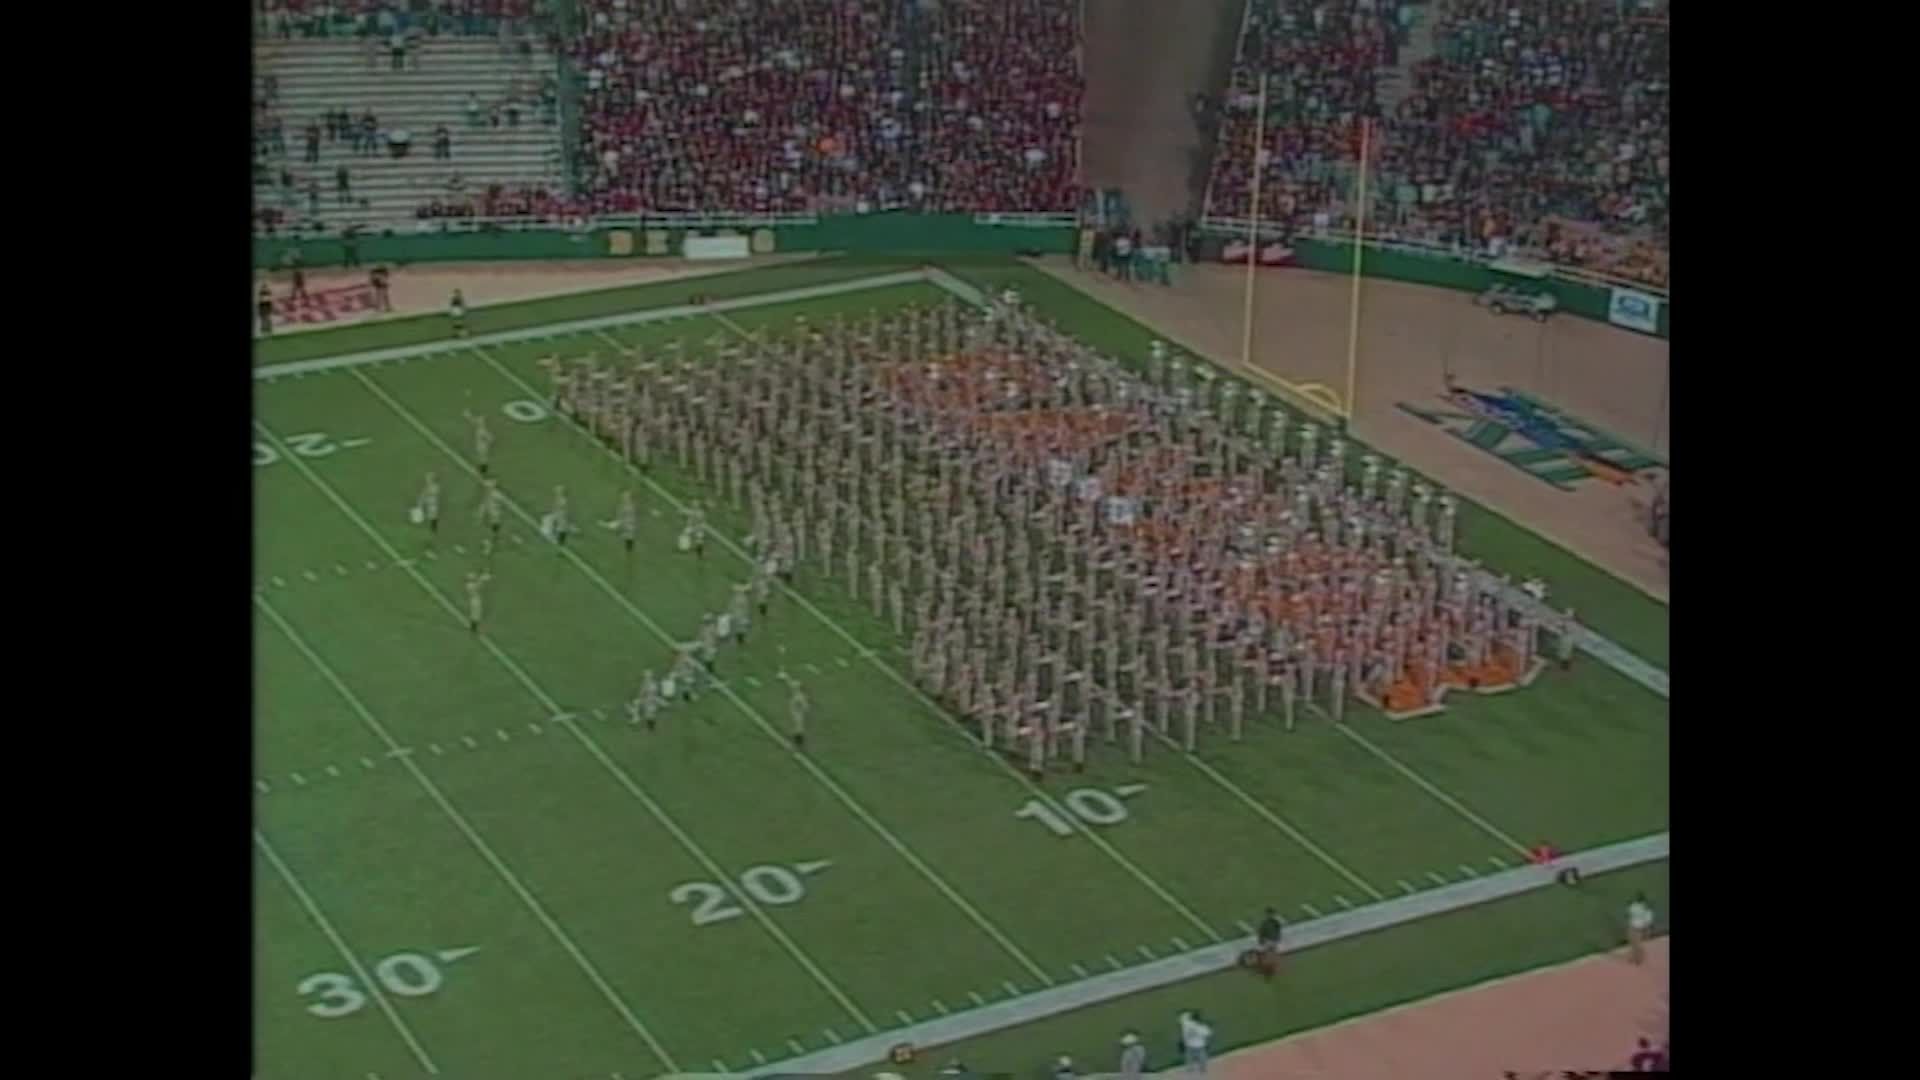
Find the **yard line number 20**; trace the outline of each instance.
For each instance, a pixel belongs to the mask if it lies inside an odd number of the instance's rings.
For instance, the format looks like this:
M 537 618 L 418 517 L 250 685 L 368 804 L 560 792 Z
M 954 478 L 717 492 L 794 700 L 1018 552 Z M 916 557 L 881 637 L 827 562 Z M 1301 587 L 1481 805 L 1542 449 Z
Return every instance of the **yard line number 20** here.
M 798 902 L 806 896 L 804 877 L 825 869 L 832 864 L 824 860 L 796 864 L 793 868 L 777 865 L 757 865 L 740 873 L 739 888 L 755 901 L 768 906 L 787 906 Z M 731 900 L 738 895 L 721 885 L 710 881 L 693 881 L 678 885 L 670 891 L 668 899 L 674 905 L 694 905 L 690 916 L 693 926 L 704 926 L 737 918 L 746 912 Z

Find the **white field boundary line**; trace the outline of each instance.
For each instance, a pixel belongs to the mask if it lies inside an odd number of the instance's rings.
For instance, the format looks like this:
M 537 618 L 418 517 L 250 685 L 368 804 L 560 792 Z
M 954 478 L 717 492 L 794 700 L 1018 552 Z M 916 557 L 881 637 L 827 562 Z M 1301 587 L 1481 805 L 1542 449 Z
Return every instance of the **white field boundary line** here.
M 1120 852 L 1094 829 L 1068 810 L 1058 800 L 999 755 L 983 748 L 963 732 L 961 736 L 1020 784 L 1023 789 L 1049 809 L 1212 941 L 1225 940 L 1210 924 Z M 776 587 L 844 641 L 861 657 L 926 705 L 944 723 L 948 723 L 946 711 L 872 650 L 792 587 L 776 580 Z M 685 512 L 684 504 L 630 462 L 624 464 L 628 472 L 677 512 Z M 489 354 L 481 354 L 496 372 L 525 392 L 538 398 L 540 393 Z M 750 565 L 753 559 L 730 537 L 717 529 L 710 534 L 725 549 Z M 571 418 L 557 412 L 553 415 L 591 441 L 594 437 Z
M 816 1073 L 834 1074 L 883 1060 L 893 1045 L 904 1042 L 925 1050 L 1233 968 L 1241 952 L 1253 944 L 1251 937 L 1242 938 L 978 1008 L 775 1063 L 745 1074 L 750 1077 Z M 1584 877 L 1669 859 L 1669 834 L 1665 832 L 1562 857 L 1547 865 L 1530 865 L 1289 925 L 1280 950 L 1292 953 L 1554 886 L 1558 872 L 1576 866 Z
M 269 619 L 378 738 L 475 849 L 575 962 L 631 1029 L 671 1071 L 679 1069 L 671 1055 L 606 980 L 573 939 L 447 797 L 415 763 L 372 712 L 265 597 L 255 595 L 254 605 Z
M 392 360 L 453 354 L 481 345 L 503 345 L 654 322 L 791 303 L 889 287 L 927 283 L 925 272 L 905 271 L 713 301 L 701 305 L 685 304 L 490 333 L 468 338 L 449 338 L 443 341 L 402 346 L 256 367 L 252 373 L 255 381 L 375 364 Z
M 766 913 L 674 819 L 603 749 L 578 722 L 561 724 L 680 845 L 710 875 L 709 880 L 719 885 L 852 1017 L 870 1033 L 880 1030 L 841 989 Z M 570 713 L 485 632 L 472 635 L 552 717 L 561 717 Z M 398 562 L 401 554 L 353 506 L 302 460 L 297 469 L 390 558 Z M 444 609 L 458 627 L 467 627 L 463 611 L 414 566 L 403 568 L 416 584 Z M 285 454 L 286 448 L 280 439 L 257 419 L 253 424 L 256 432 Z
M 1299 829 L 1275 811 L 1261 802 L 1197 756 L 1180 751 L 1177 741 L 1156 730 L 1151 733 L 1163 745 L 1178 752 L 1189 764 L 1263 820 L 1284 834 L 1312 857 L 1352 884 L 1377 900 L 1384 898 L 1384 894 L 1309 838 Z M 731 332 L 756 345 L 760 344 L 756 338 L 722 312 L 711 316 Z M 936 708 L 945 716 L 946 710 L 936 704 Z
M 1325 720 L 1338 732 L 1373 755 L 1445 806 L 1525 859 L 1530 857 L 1530 850 L 1513 837 L 1472 810 L 1459 800 L 1344 722 L 1336 720 L 1317 704 L 1308 701 L 1306 709 Z
M 1055 981 L 1016 944 L 940 876 L 903 841 L 806 754 L 793 749 L 789 740 L 754 706 L 738 694 L 730 683 L 720 682 L 719 692 L 760 728 L 791 759 L 831 793 L 852 814 L 1044 986 L 1052 986 Z M 623 594 L 571 546 L 559 546 L 560 554 L 637 622 L 670 648 L 680 641 Z M 478 478 L 477 468 L 430 429 L 420 418 L 360 370 L 348 372 L 464 472 Z M 530 514 L 502 489 L 504 505 L 529 524 L 535 524 Z
M 376 980 L 372 978 L 358 957 L 290 868 L 274 849 L 257 826 L 253 831 L 254 844 L 276 871 L 295 898 L 338 952 L 428 1074 L 437 1076 L 440 1070 L 409 1027 L 400 1017 Z
M 674 283 L 718 276 L 801 265 L 824 258 L 826 253 L 810 253 L 784 258 L 776 252 L 774 261 L 746 267 L 718 263 L 708 264 L 694 263 L 682 269 L 668 271 L 669 276 L 645 281 L 609 284 L 605 282 L 539 291 L 469 306 L 469 314 L 526 303 L 588 295 L 622 289 Z M 275 324 L 274 338 L 364 327 L 431 317 L 444 311 L 396 311 L 389 313 L 375 313 L 368 317 L 346 321 L 306 324 Z M 455 274 L 463 264 L 454 262 L 452 270 L 441 270 L 449 264 L 418 264 L 422 269 Z M 621 269 L 618 261 L 606 259 L 609 269 Z M 663 269 L 664 265 L 648 259 L 652 269 Z
M 1669 673 L 1583 625 L 1575 634 L 1576 646 L 1618 673 L 1665 699 L 1669 697 Z M 990 301 L 981 290 L 936 266 L 923 272 L 925 282 L 980 307 L 991 307 Z M 1506 589 L 1509 602 L 1545 617 L 1555 614 L 1514 585 Z M 1110 306 L 1098 298 L 1082 292 L 1089 299 L 1102 306 Z M 1191 355 L 1207 360 L 1205 353 L 1186 348 Z M 1232 373 L 1225 365 L 1215 364 L 1222 369 Z

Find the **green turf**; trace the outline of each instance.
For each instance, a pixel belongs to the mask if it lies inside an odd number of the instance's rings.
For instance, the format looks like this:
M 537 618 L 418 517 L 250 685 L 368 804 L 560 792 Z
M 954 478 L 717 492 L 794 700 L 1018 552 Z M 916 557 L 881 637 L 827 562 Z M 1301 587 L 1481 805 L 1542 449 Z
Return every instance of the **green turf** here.
M 654 1041 L 683 1069 L 742 1068 L 913 1019 L 1075 979 L 1076 971 L 1204 944 L 1273 903 L 1294 917 L 1415 887 L 1517 859 L 1506 838 L 1578 848 L 1666 828 L 1666 704 L 1591 662 L 1548 675 L 1529 693 L 1459 700 L 1446 715 L 1395 725 L 1374 714 L 1351 715 L 1351 736 L 1311 721 L 1289 734 L 1261 721 L 1242 745 L 1207 743 L 1197 763 L 1157 751 L 1138 769 L 1101 750 L 1084 776 L 1050 779 L 1046 799 L 1143 783 L 1119 821 L 1065 839 L 1016 814 L 1037 791 L 856 650 L 869 647 L 897 670 L 900 643 L 839 581 L 803 571 L 801 589 L 830 623 L 783 597 L 720 669 L 737 698 L 713 694 L 672 711 L 652 734 L 623 723 L 619 704 L 746 572 L 724 548 L 698 560 L 670 553 L 679 518 L 663 497 L 562 421 L 513 422 L 502 407 L 542 396 L 536 356 L 607 348 L 598 335 L 258 383 L 256 581 L 259 586 L 256 819 L 262 832 L 366 967 L 397 953 L 480 948 L 444 967 L 438 989 L 387 1001 L 445 1076 L 651 1076 L 663 1068 Z M 259 866 L 259 1077 L 420 1075 L 419 1060 L 374 1001 L 333 1020 L 307 1013 L 301 979 L 350 969 L 277 873 Z M 464 576 L 481 563 L 466 409 L 492 417 L 497 472 L 516 509 L 494 562 L 485 640 L 463 629 Z M 1376 962 L 1343 1000 L 1352 1011 L 1459 976 L 1465 944 L 1442 936 L 1417 970 L 1398 975 Z M 731 313 L 744 330 L 939 296 L 914 285 Z M 806 681 L 816 704 L 809 769 L 785 749 L 782 668 Z M 407 322 L 293 337 L 310 356 L 416 340 Z M 538 538 L 532 524 L 562 482 L 586 531 L 568 557 Z M 615 330 L 620 343 L 700 342 L 729 328 L 705 317 Z M 433 545 L 404 517 L 428 469 L 444 483 L 444 529 Z M 711 901 L 740 913 L 695 926 L 705 882 L 753 877 L 772 899 Z M 599 525 L 628 486 L 643 508 L 639 553 L 630 559 Z M 712 296 L 816 283 L 755 273 L 706 280 Z M 1491 934 L 1475 964 L 1535 964 L 1540 948 Z M 668 460 L 649 478 L 680 499 L 702 493 Z M 1244 1025 L 1247 1040 L 1288 1030 L 1288 1013 Z M 1086 319 L 1089 339 L 1127 331 L 1116 315 Z M 824 860 L 792 895 L 783 883 L 796 865 Z M 583 312 L 555 304 L 514 318 L 569 319 Z M 657 288 L 618 303 L 669 304 L 678 297 Z M 713 521 L 737 538 L 746 523 L 722 506 Z

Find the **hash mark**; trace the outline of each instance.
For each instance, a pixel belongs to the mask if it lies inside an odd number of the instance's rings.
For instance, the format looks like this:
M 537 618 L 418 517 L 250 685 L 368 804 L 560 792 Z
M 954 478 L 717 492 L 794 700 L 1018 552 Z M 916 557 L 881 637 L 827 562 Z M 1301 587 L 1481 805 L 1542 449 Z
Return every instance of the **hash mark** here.
M 836 657 L 836 662 L 842 667 L 849 667 L 850 663 L 845 657 Z
M 281 578 L 276 576 L 271 579 L 274 586 L 284 588 L 285 586 L 285 581 Z
M 527 726 L 532 734 L 537 735 L 543 734 L 544 730 L 537 723 L 529 722 Z
M 478 749 L 478 742 L 469 735 L 461 737 L 469 749 Z
M 256 780 L 256 786 L 260 793 L 265 794 L 270 793 L 271 789 L 269 784 L 263 780 Z
M 1177 936 L 1170 939 L 1178 952 L 1187 952 L 1191 948 L 1184 940 Z
M 813 674 L 821 674 L 821 669 L 816 665 L 812 663 L 808 663 L 804 666 Z
M 1002 987 L 1007 990 L 1010 997 L 1018 997 L 1021 993 L 1017 986 L 1010 981 L 1003 980 Z
M 932 1002 L 933 1008 L 943 1016 L 949 1015 L 950 1011 L 940 1000 L 936 999 Z
M 367 560 L 365 564 L 368 570 L 377 570 L 379 566 L 378 562 L 373 560 Z
M 1243 919 L 1237 921 L 1237 926 L 1245 933 L 1251 935 L 1256 933 L 1255 928 Z
M 1469 877 L 1475 877 L 1479 876 L 1477 871 L 1465 864 L 1459 864 L 1458 868 Z
M 1412 895 L 1417 891 L 1415 888 L 1403 879 L 1401 879 L 1396 882 L 1407 894 Z
M 510 741 L 510 736 L 504 728 L 497 728 L 496 733 L 499 740 L 504 743 Z
M 758 687 L 762 685 L 761 681 L 756 677 L 750 675 L 745 677 L 745 681 L 752 687 Z
M 1121 970 L 1125 965 L 1110 953 L 1105 958 L 1112 969 L 1116 971 Z
M 729 1071 L 725 1063 L 717 1059 L 712 1059 L 710 1063 L 714 1066 L 715 1072 L 725 1076 Z
M 830 1041 L 837 1045 L 841 1043 L 842 1041 L 835 1031 L 831 1028 L 826 1028 L 822 1031 Z
M 749 1053 L 756 1065 L 764 1065 L 766 1061 L 765 1057 L 756 1049 L 750 1049 Z
M 1437 884 L 1443 886 L 1448 884 L 1447 880 L 1437 873 L 1429 871 L 1427 874 L 1428 878 Z
M 453 549 L 456 554 L 464 555 L 466 552 L 464 546 L 460 544 L 453 545 Z
M 335 568 L 337 576 L 346 576 L 348 572 L 346 568 L 343 564 L 336 564 Z
M 297 786 L 305 786 L 307 782 L 302 774 L 296 772 L 290 775 Z
M 312 570 L 303 571 L 303 576 L 310 582 L 314 582 L 318 581 L 318 577 Z
M 424 557 L 430 560 L 437 559 L 437 554 L 433 548 L 427 548 L 424 553 Z
M 1083 979 L 1089 977 L 1089 974 L 1080 964 L 1074 963 L 1069 966 L 1076 976 Z
M 1155 954 L 1146 946 L 1143 944 L 1137 947 L 1137 951 L 1141 953 L 1145 959 L 1150 960 L 1155 959 Z
M 1321 913 L 1310 905 L 1303 902 L 1300 906 L 1310 917 L 1316 919 L 1321 917 Z
M 1333 898 L 1336 903 L 1340 905 L 1343 909 L 1352 910 L 1353 906 L 1342 894 L 1335 894 Z
M 328 775 L 337 778 L 340 774 L 338 768 L 334 765 L 330 764 L 326 766 L 326 771 Z
M 442 755 L 444 752 L 440 745 L 436 743 L 432 743 L 430 746 L 430 751 L 436 755 Z
M 1502 859 L 1497 856 L 1489 856 L 1488 861 L 1492 863 L 1497 869 L 1506 869 L 1507 865 Z
M 1124 798 L 1128 798 L 1148 790 L 1148 785 L 1142 784 L 1129 784 L 1116 787 L 1113 792 L 1120 797 Z
M 901 1022 L 903 1026 L 911 1026 L 914 1022 L 912 1017 L 903 1010 L 896 1010 L 896 1016 Z
M 805 1053 L 805 1047 L 793 1038 L 788 1038 L 787 1043 L 796 1055 L 800 1055 Z
M 969 991 L 969 997 L 976 1006 L 985 1006 L 986 1000 L 977 992 Z

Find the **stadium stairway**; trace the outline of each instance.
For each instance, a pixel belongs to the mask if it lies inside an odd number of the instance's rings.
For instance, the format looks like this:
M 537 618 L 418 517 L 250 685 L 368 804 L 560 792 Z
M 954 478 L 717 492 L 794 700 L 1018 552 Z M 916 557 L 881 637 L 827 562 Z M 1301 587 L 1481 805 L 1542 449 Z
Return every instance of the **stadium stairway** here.
M 1190 103 L 1197 92 L 1217 93 L 1241 18 L 1247 0 L 1089 0 L 1083 28 L 1086 85 L 1082 146 L 1082 182 L 1093 188 L 1119 188 L 1127 193 L 1135 221 L 1144 228 L 1187 210 L 1195 203 L 1195 161 L 1212 150 L 1204 145 Z
M 1396 66 L 1379 70 L 1377 92 L 1383 115 L 1391 117 L 1398 105 L 1412 93 L 1411 71 L 1415 64 L 1435 56 L 1439 47 L 1436 38 L 1436 13 L 1431 4 L 1413 8 L 1408 40 L 1401 47 Z
M 403 71 L 393 71 L 388 51 L 361 40 L 337 38 L 255 42 L 255 75 L 274 74 L 279 82 L 277 111 L 283 122 L 286 147 L 284 163 L 296 180 L 292 199 L 276 183 L 283 159 L 272 160 L 273 179 L 255 188 L 255 205 L 281 208 L 290 222 L 320 221 L 330 230 L 357 224 L 372 227 L 418 227 L 417 208 L 437 198 L 446 201 L 477 195 L 496 182 L 505 186 L 542 185 L 557 192 L 563 175 L 560 126 L 545 122 L 538 97 L 542 78 L 556 70 L 553 53 L 536 44 L 530 57 L 506 56 L 495 38 L 427 38 Z M 323 131 L 318 166 L 304 162 L 304 127 L 328 110 L 340 108 L 357 118 L 371 108 L 381 132 L 382 148 L 377 155 L 356 154 L 345 140 L 329 143 Z M 466 110 L 469 94 L 477 96 L 484 112 L 512 97 L 522 103 L 518 127 L 471 126 Z M 393 159 L 384 147 L 385 132 L 397 129 L 411 133 L 410 153 Z M 433 132 L 443 124 L 452 136 L 452 160 L 433 158 Z M 344 163 L 350 172 L 352 203 L 341 207 L 335 187 L 336 167 Z M 307 180 L 320 182 L 320 213 L 308 214 Z

